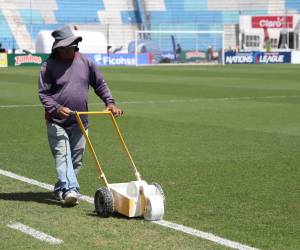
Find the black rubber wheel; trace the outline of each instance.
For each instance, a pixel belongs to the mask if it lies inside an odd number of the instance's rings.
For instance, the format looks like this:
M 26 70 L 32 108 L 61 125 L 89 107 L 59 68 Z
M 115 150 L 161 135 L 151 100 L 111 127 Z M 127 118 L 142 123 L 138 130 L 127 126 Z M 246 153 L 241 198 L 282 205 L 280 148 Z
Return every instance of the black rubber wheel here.
M 95 210 L 99 216 L 107 218 L 113 214 L 113 205 L 114 205 L 112 192 L 106 187 L 102 187 L 97 190 L 94 197 Z
M 148 184 L 151 185 L 155 186 L 161 195 L 163 199 L 163 202 L 165 208 L 166 206 L 166 201 L 164 192 L 160 184 L 159 184 L 155 182 Z

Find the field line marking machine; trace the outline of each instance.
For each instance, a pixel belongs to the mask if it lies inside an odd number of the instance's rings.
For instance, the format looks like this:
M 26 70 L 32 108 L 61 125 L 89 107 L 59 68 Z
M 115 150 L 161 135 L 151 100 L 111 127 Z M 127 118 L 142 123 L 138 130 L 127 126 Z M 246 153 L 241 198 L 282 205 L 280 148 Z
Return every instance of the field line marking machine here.
M 96 164 L 96 168 L 99 175 L 99 179 L 103 182 L 104 186 L 100 188 L 95 192 L 94 201 L 95 209 L 98 215 L 102 217 L 109 217 L 115 212 L 130 217 L 144 217 L 145 220 L 155 221 L 156 220 L 161 220 L 164 214 L 165 208 L 165 196 L 162 187 L 157 183 L 148 184 L 146 181 L 142 180 L 135 164 L 117 124 L 116 119 L 110 111 L 81 112 L 73 111 L 72 114 L 74 114 L 77 122 L 86 140 L 89 149 Z M 84 127 L 81 117 L 83 115 L 101 115 L 110 117 L 115 131 L 132 166 L 136 180 L 122 183 L 109 183 L 106 178 L 87 132 Z

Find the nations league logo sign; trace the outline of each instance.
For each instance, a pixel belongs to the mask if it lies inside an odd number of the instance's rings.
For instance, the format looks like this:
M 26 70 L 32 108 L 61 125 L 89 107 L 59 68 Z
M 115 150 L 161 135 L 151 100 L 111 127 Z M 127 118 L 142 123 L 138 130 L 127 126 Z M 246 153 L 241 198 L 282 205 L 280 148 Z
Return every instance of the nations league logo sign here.
M 268 52 L 270 53 L 263 52 L 242 52 L 238 53 L 232 52 L 226 52 L 225 55 L 225 63 L 228 64 L 277 64 L 282 63 L 280 64 L 287 63 L 291 63 L 291 53 L 289 52 Z
M 225 53 L 225 63 L 228 64 L 253 64 L 254 62 L 254 60 L 253 53 L 237 53 L 233 52 L 233 53 L 228 52 L 230 53 Z
M 289 57 L 288 54 L 286 53 L 274 52 L 272 53 L 261 53 L 257 55 L 256 56 L 256 64 L 266 64 L 283 63 L 290 63 L 290 53 L 289 53 Z M 289 58 L 289 60 L 288 61 L 288 56 Z

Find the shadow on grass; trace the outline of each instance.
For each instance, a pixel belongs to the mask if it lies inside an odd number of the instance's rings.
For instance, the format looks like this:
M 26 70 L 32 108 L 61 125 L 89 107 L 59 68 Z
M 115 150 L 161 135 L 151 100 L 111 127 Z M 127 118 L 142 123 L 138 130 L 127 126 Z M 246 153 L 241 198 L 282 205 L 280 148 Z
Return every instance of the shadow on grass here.
M 0 200 L 17 201 L 30 202 L 34 202 L 51 205 L 55 205 L 63 207 L 67 207 L 66 206 L 54 198 L 53 193 L 51 192 L 17 192 L 13 193 L 0 193 Z
M 134 217 L 130 218 L 124 215 L 114 212 L 115 213 L 111 214 L 113 215 L 107 218 L 112 218 L 124 220 L 144 220 L 144 218 L 140 217 Z M 94 211 L 90 213 L 87 213 L 87 216 L 96 217 L 98 217 L 100 219 L 108 219 L 103 217 L 102 217 L 98 215 L 96 211 Z

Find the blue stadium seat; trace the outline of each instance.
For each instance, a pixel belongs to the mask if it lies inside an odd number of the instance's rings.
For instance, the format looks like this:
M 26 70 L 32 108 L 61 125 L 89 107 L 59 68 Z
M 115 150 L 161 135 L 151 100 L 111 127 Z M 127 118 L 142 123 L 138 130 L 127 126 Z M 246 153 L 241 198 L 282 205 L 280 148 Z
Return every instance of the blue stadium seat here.
M 243 1 L 244 8 L 239 10 L 235 9 L 217 10 L 212 10 L 209 0 L 162 0 L 165 7 L 162 11 L 148 11 L 150 19 L 150 25 L 152 30 L 223 30 L 225 25 L 233 25 L 239 23 L 239 15 L 265 15 L 270 14 L 268 9 L 258 9 L 248 8 L 244 3 L 249 1 Z M 91 0 L 87 1 L 81 0 L 76 1 L 70 0 L 50 0 L 56 4 L 57 10 L 53 13 L 57 23 L 47 24 L 42 15 L 42 10 L 34 9 L 17 9 L 28 31 L 34 41 L 40 30 L 53 30 L 63 25 L 72 23 L 77 24 L 101 24 L 102 20 L 99 19 L 98 11 L 105 11 L 105 6 L 103 0 Z M 5 46 L 12 49 L 16 44 L 12 31 L 6 21 L 5 17 L 0 8 L 0 42 Z M 128 7 L 128 10 L 121 10 L 120 14 L 122 24 L 127 25 L 133 25 L 141 23 L 140 16 L 137 10 L 133 10 Z M 300 1 L 292 0 L 285 0 L 286 14 L 290 11 L 294 13 L 300 13 Z M 105 2 L 111 4 L 112 10 L 117 3 L 117 1 Z M 211 37 L 208 34 L 208 44 Z M 43 1 L 47 6 L 47 0 Z M 150 4 L 154 4 L 153 0 Z M 150 2 L 151 0 L 144 0 Z
M 296 11 L 297 11 L 298 14 L 300 11 L 300 1 L 294 0 L 286 0 L 285 2 L 285 6 L 287 10 Z
M 99 17 L 98 19 L 97 11 L 102 10 L 104 10 L 104 5 L 102 1 L 103 0 L 95 0 L 83 1 L 63 0 L 56 0 L 57 2 L 58 9 L 56 12 L 56 17 L 58 22 L 62 24 L 73 23 L 89 23 L 100 22 Z
M 0 11 L 0 42 L 2 46 L 2 48 L 10 49 L 11 48 L 15 48 L 16 46 L 16 42 L 11 31 L 1 10 Z

